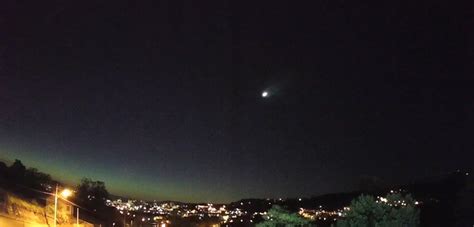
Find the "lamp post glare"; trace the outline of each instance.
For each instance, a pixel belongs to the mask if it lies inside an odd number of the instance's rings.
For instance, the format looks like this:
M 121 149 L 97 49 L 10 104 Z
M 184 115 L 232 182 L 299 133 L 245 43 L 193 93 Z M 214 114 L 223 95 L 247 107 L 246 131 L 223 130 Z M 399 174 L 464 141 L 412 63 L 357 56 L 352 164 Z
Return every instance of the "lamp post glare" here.
M 58 186 L 56 186 L 54 202 L 54 227 L 58 226 L 57 225 L 57 216 L 58 198 L 59 196 L 63 198 L 63 199 L 67 199 L 69 197 L 73 194 L 73 191 L 69 189 L 65 189 L 60 192 Z
M 72 191 L 68 189 L 64 189 L 61 193 L 61 198 L 62 196 L 65 200 L 66 199 L 74 193 Z

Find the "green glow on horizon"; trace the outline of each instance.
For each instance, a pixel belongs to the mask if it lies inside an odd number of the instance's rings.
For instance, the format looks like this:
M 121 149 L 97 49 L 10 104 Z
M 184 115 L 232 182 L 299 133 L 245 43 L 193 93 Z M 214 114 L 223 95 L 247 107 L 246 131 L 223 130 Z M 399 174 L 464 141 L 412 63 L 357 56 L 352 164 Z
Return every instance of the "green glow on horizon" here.
M 140 176 L 133 173 L 120 176 L 107 171 L 114 171 L 114 169 L 107 169 L 103 166 L 98 168 L 87 163 L 79 163 L 73 160 L 54 159 L 46 155 L 42 155 L 21 149 L 14 152 L 12 149 L 0 149 L 0 159 L 6 159 L 6 161 L 12 161 L 18 158 L 28 168 L 36 168 L 40 171 L 49 174 L 55 179 L 60 181 L 74 188 L 84 177 L 105 182 L 107 188 L 110 193 L 117 196 L 139 199 L 154 200 L 173 200 L 187 202 L 210 202 L 217 203 L 234 201 L 241 198 L 230 196 L 225 192 L 218 190 L 210 190 L 211 186 L 205 186 L 196 181 L 192 182 L 185 179 L 178 179 L 182 182 L 178 182 L 146 176 Z

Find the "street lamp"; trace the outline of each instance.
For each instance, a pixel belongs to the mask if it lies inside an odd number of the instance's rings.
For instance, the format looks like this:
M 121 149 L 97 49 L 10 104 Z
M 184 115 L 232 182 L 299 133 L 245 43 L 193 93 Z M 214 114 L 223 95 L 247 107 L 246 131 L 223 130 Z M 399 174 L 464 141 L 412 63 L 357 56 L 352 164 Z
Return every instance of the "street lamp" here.
M 74 191 L 68 190 L 70 189 L 66 189 L 62 190 L 59 194 L 59 189 L 58 185 L 56 185 L 55 196 L 55 201 L 54 199 L 55 204 L 54 211 L 54 227 L 58 226 L 57 225 L 57 215 L 58 197 L 60 196 L 65 200 L 74 193 L 72 192 Z
M 65 199 L 70 196 L 71 196 L 73 192 L 72 191 L 68 189 L 64 189 L 61 193 L 61 197 L 65 198 Z

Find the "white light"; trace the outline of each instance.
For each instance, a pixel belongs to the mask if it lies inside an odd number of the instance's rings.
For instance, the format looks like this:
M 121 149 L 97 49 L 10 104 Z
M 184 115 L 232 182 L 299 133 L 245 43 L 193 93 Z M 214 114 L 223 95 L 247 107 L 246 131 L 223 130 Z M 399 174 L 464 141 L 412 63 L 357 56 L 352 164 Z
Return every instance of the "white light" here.
M 265 97 L 263 98 L 268 97 L 268 95 L 269 95 L 267 91 L 263 91 L 262 93 L 262 97 Z

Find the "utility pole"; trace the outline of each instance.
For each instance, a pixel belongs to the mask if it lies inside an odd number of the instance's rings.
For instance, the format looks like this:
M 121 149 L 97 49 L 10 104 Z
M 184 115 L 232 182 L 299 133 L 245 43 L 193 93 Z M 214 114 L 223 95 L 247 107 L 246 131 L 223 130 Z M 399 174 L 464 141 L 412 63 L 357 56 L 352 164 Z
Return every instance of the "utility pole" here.
M 54 225 L 52 226 L 56 227 L 57 225 L 57 213 L 58 197 L 58 185 L 56 185 L 55 193 L 54 206 Z

